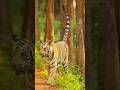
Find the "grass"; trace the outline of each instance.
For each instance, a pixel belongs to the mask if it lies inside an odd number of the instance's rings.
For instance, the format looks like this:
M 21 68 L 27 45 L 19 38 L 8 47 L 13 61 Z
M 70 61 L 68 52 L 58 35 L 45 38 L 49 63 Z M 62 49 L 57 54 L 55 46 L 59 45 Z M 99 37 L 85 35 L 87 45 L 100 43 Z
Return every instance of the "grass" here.
M 0 78 L 1 76 L 0 81 L 0 90 L 26 90 L 25 86 L 22 80 L 22 79 L 17 76 L 16 75 L 14 72 L 14 71 L 10 62 L 9 58 L 7 58 L 6 54 L 1 51 L 0 52 Z
M 45 67 L 45 60 L 42 59 L 39 53 L 39 49 L 35 48 L 35 65 L 39 68 L 44 69 Z
M 83 76 L 78 74 L 73 74 L 72 72 L 68 72 L 68 73 L 63 76 L 64 75 L 58 76 L 60 77 L 56 79 L 55 82 L 59 87 L 61 90 L 85 90 L 85 85 Z

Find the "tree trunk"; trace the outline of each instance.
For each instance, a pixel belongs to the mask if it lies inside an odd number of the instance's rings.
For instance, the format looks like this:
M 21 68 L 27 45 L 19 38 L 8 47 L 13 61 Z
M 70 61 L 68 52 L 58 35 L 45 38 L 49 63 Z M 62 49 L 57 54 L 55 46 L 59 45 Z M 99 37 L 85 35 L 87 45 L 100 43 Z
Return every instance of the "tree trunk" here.
M 72 52 L 73 48 L 72 50 L 73 44 L 73 38 L 72 33 L 72 29 L 70 26 L 70 30 L 69 33 L 67 43 L 69 47 L 69 63 L 73 62 L 72 61 L 72 54 L 73 56 Z M 69 11 L 70 15 L 70 25 L 71 26 L 71 22 L 73 15 L 72 17 L 73 13 L 73 0 L 67 0 L 67 10 Z
M 45 40 L 45 41 L 49 41 L 48 40 L 54 41 L 54 0 L 47 0 L 47 11 L 46 18 L 47 22 L 46 27 Z
M 12 27 L 11 17 L 8 3 L 8 0 L 0 0 L 0 46 L 1 50 L 2 50 L 7 53 L 7 54 L 11 56 L 10 52 L 11 53 L 12 44 L 11 41 Z
M 65 8 L 66 7 L 67 1 L 68 0 L 60 0 L 60 10 L 61 22 L 61 29 L 62 27 L 60 35 L 60 39 L 63 40 L 63 38 L 65 31 L 65 18 L 66 20 L 65 14 L 63 10 L 63 4 Z
M 34 19 L 35 15 L 34 16 L 35 11 L 34 13 L 35 7 L 35 1 L 33 0 L 25 0 L 24 14 L 23 23 L 22 36 L 34 41 L 34 37 L 35 35 L 34 34 L 35 30 L 34 32 L 35 28 L 35 17 Z
M 116 24 L 115 14 L 113 2 L 112 0 L 102 0 L 102 4 L 100 5 L 102 5 L 100 11 L 100 16 L 101 14 L 100 18 L 101 22 L 100 20 L 100 25 L 101 43 L 100 47 L 99 62 L 98 60 L 99 69 L 98 67 L 100 80 L 101 86 L 100 84 L 101 89 L 100 90 L 120 90 L 120 89 L 118 89 L 119 83 L 120 85 L 119 80 L 119 55 L 118 38 Z
M 120 10 L 119 12 L 120 8 L 120 1 L 119 0 L 115 0 L 115 9 L 116 13 L 115 11 L 116 17 L 117 28 L 118 36 L 119 48 L 119 57 L 120 55 Z M 120 75 L 120 57 L 119 59 L 119 77 Z M 120 76 L 119 78 L 119 84 L 120 82 Z M 120 86 L 119 87 L 120 89 Z
M 91 15 L 92 15 L 91 11 L 91 7 L 92 3 L 91 5 L 91 0 L 87 0 L 85 3 L 86 8 L 85 11 L 86 16 L 85 19 L 85 26 L 86 24 L 85 29 L 85 87 L 86 85 L 85 89 L 88 90 L 96 90 L 96 81 L 94 73 L 93 59 L 92 52 L 93 54 L 92 45 L 92 39 L 91 34 L 92 36 L 91 30 L 92 32 L 92 28 L 91 24 L 92 26 Z
M 38 40 L 36 41 L 40 40 L 40 36 L 39 27 L 38 19 L 39 20 L 38 7 L 38 0 L 35 0 L 35 40 Z
M 84 31 L 85 27 L 84 18 L 85 20 L 84 12 L 84 8 L 85 10 L 84 5 L 85 3 L 84 2 L 86 1 L 82 0 L 76 0 L 76 4 L 77 6 L 76 7 L 77 11 L 76 9 L 77 17 L 77 50 L 76 48 L 77 53 L 77 57 L 76 60 L 77 58 L 77 63 L 81 66 L 82 70 L 83 73 L 85 68 L 85 66 L 84 68 L 85 62 L 85 53 L 84 38 Z
M 6 0 L 0 0 L 0 10 L 1 14 L 0 15 L 0 19 L 1 25 L 0 32 L 6 33 L 8 36 L 11 32 L 12 34 L 12 27 L 11 22 L 10 18 L 11 20 L 10 15 L 8 4 L 8 1 Z

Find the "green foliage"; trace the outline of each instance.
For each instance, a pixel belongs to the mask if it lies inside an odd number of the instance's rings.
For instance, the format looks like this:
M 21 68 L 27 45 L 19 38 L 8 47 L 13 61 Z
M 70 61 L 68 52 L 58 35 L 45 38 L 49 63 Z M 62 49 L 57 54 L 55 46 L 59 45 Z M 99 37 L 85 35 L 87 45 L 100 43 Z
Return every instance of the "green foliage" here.
M 59 78 L 56 79 L 55 83 L 63 90 L 85 90 L 85 83 L 83 82 L 85 82 L 84 78 L 85 77 L 79 74 L 73 74 L 72 72 L 68 72 L 68 73 L 64 75 L 60 75 Z
M 26 90 L 26 88 L 23 82 L 23 79 L 22 79 L 15 74 L 10 62 L 10 60 L 6 55 L 6 54 L 1 51 L 0 54 L 0 78 L 1 76 L 0 81 L 0 90 Z
M 23 16 L 24 8 L 23 10 L 24 6 L 24 0 L 11 0 L 13 1 L 8 0 L 10 9 L 11 17 L 12 24 L 13 28 L 13 31 L 16 33 L 21 33 L 21 29 L 23 22 Z
M 38 0 L 39 4 L 39 8 L 40 16 L 44 16 L 46 11 L 46 0 Z
M 40 77 L 40 78 L 44 79 L 48 79 L 49 75 L 47 70 L 43 70 L 42 72 L 41 70 Z
M 40 37 L 43 41 L 44 39 L 45 33 L 46 27 L 45 29 L 46 25 L 46 18 L 45 17 L 41 17 L 39 18 L 39 22 L 40 34 L 41 34 Z M 60 38 L 61 27 L 60 26 L 60 21 L 59 20 L 55 20 L 54 23 L 54 29 L 55 29 L 54 33 L 55 37 L 55 41 L 59 40 Z
M 39 51 L 40 50 L 39 46 L 40 44 L 38 40 L 35 45 L 36 46 L 35 49 L 35 65 L 40 68 L 44 69 L 45 67 L 45 60 L 41 58 Z
M 56 19 L 54 22 L 54 26 L 55 30 L 54 34 L 55 36 L 55 41 L 56 41 L 60 40 L 60 36 L 61 28 L 60 21 Z
M 45 32 L 44 34 L 46 23 L 46 18 L 44 17 L 40 17 L 39 20 L 39 25 L 41 37 L 42 41 L 44 38 L 44 36 Z

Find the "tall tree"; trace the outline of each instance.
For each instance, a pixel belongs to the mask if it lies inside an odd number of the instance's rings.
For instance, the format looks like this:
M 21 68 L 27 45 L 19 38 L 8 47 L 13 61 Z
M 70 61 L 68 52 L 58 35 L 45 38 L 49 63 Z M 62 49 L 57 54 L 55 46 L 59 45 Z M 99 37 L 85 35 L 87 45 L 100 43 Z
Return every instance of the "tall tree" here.
M 4 52 L 8 53 L 11 53 L 11 49 L 12 47 L 11 44 L 12 46 L 11 41 L 12 27 L 11 17 L 10 10 L 8 9 L 10 9 L 8 4 L 8 0 L 0 0 L 0 44 L 1 42 L 0 47 Z M 10 55 L 12 54 L 8 54 Z
M 39 18 L 38 9 L 38 0 L 35 0 L 35 40 L 39 40 L 40 39 L 40 35 L 38 23 Z
M 70 29 L 68 37 L 67 43 L 69 47 L 69 63 L 73 62 L 72 61 L 72 52 L 73 42 L 72 29 L 71 27 L 70 27 Z M 71 26 L 71 21 L 73 16 L 72 17 L 73 13 L 73 0 L 67 0 L 67 6 L 66 6 L 68 11 L 70 15 L 70 25 Z
M 62 41 L 65 31 L 65 14 L 63 10 L 63 6 L 67 7 L 66 6 L 67 0 L 60 0 L 60 12 L 61 20 L 60 18 L 61 22 L 61 27 L 62 27 L 61 31 L 60 35 L 61 33 L 60 37 Z
M 27 37 L 28 39 L 32 39 L 34 42 L 34 34 L 35 30 L 34 32 L 35 28 L 35 20 L 34 16 L 35 18 L 34 12 L 35 14 L 35 1 L 33 0 L 25 0 L 25 4 L 23 5 L 25 5 L 23 15 L 23 21 L 22 34 L 23 37 Z
M 120 8 L 120 1 L 119 0 L 115 0 L 115 6 L 114 4 L 115 8 L 115 12 L 116 18 L 117 28 L 118 36 L 119 48 L 119 57 L 120 55 L 120 10 L 119 12 Z M 119 60 L 119 77 L 120 75 L 120 58 Z M 119 84 L 120 82 L 120 76 L 119 78 Z M 120 87 L 120 86 L 119 85 L 119 87 Z
M 1 14 L 0 15 L 1 26 L 0 30 L 1 29 L 0 31 L 6 33 L 6 34 L 10 34 L 12 31 L 11 21 L 10 18 L 11 20 L 10 15 L 8 4 L 8 0 L 0 0 L 0 10 Z
M 46 26 L 45 40 L 45 41 L 49 40 L 54 41 L 54 0 L 47 0 L 47 8 L 46 21 L 47 21 Z
M 85 19 L 84 21 L 85 17 L 84 11 L 85 9 L 85 0 L 76 0 L 76 6 L 77 20 L 77 51 L 76 49 L 77 53 L 77 57 L 76 60 L 77 58 L 77 63 L 81 66 L 82 70 L 83 73 L 84 71 L 84 70 L 85 66 L 84 68 L 85 62 L 85 51 L 84 40 L 84 36 L 85 22 L 84 24 Z
M 116 23 L 115 13 L 114 4 L 113 6 L 114 2 L 111 0 L 102 0 L 102 4 L 103 4 L 100 10 L 100 26 L 101 42 L 100 46 L 99 61 L 99 69 L 98 67 L 99 72 L 100 82 L 101 86 L 100 84 L 101 89 L 99 90 L 118 90 L 120 89 L 119 86 L 120 85 L 119 80 L 119 51 L 118 40 L 118 36 L 117 32 Z
M 92 27 L 91 24 L 92 26 L 91 18 L 92 13 L 91 10 L 92 3 L 91 5 L 91 0 L 87 0 L 85 4 L 86 7 L 85 11 L 86 15 L 85 20 L 86 23 L 84 24 L 86 25 L 85 28 L 85 84 L 86 88 L 84 89 L 89 90 L 96 90 L 95 86 L 96 84 L 94 73 L 93 62 L 92 57 L 93 59 L 92 52 L 93 54 L 92 45 L 92 40 L 91 42 L 92 38 L 91 36 L 92 32 L 91 34 L 91 28 Z

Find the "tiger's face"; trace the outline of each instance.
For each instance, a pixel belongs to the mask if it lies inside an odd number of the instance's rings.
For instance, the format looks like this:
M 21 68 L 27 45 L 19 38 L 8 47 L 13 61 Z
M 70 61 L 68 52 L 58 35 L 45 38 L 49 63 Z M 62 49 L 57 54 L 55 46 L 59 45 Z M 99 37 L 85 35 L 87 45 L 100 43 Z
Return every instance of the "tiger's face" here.
M 50 45 L 51 47 L 51 43 L 49 42 L 43 42 L 41 43 L 40 44 L 40 55 L 43 57 L 50 57 L 50 56 L 52 52 Z

